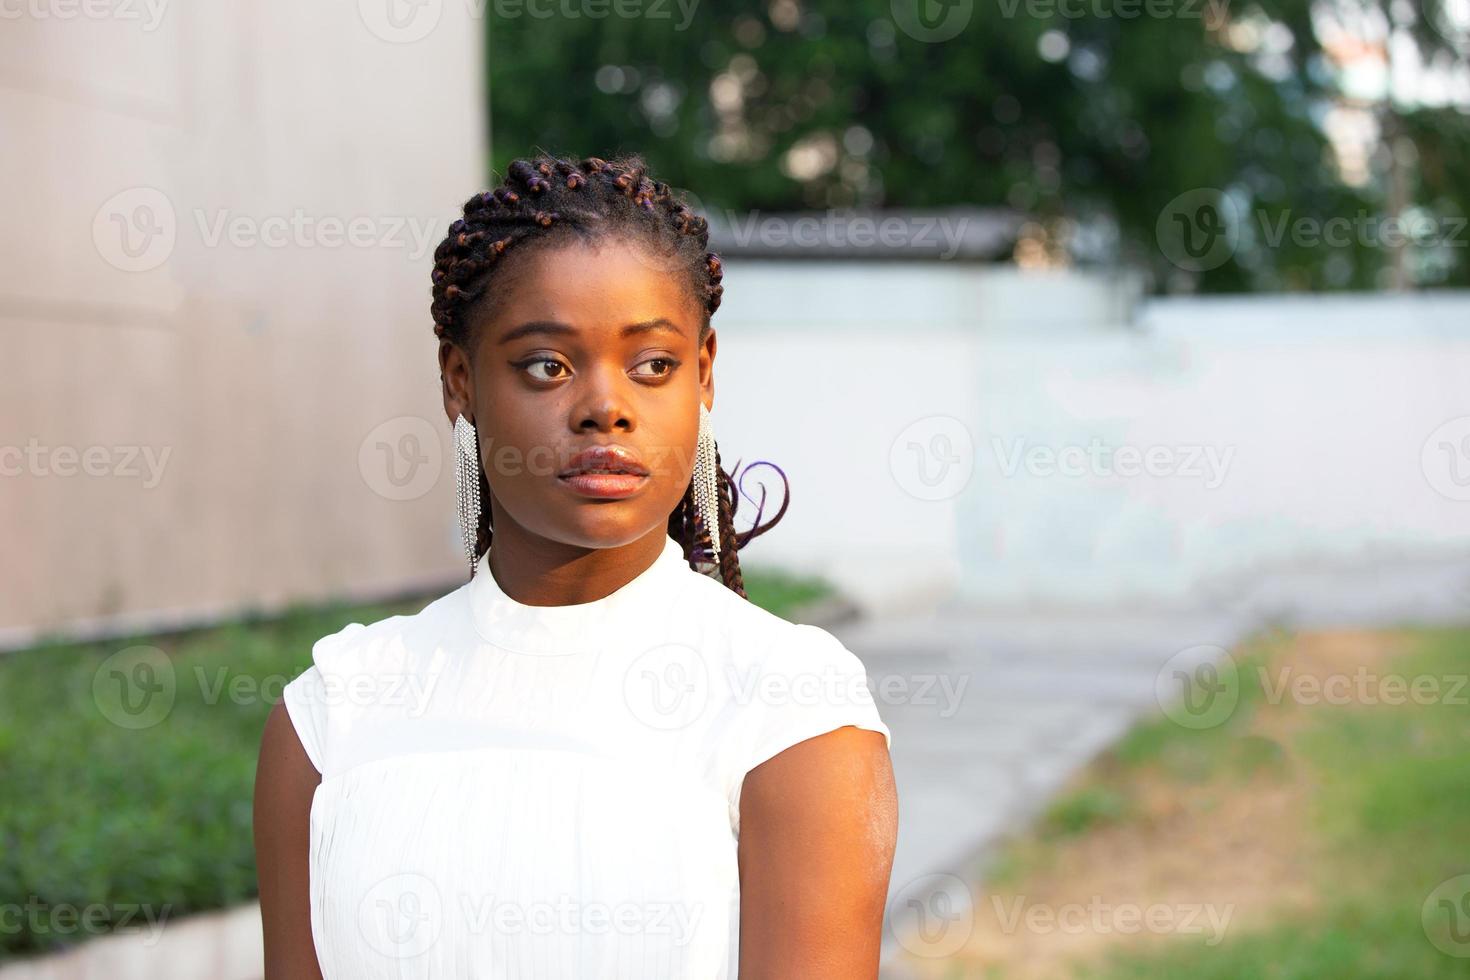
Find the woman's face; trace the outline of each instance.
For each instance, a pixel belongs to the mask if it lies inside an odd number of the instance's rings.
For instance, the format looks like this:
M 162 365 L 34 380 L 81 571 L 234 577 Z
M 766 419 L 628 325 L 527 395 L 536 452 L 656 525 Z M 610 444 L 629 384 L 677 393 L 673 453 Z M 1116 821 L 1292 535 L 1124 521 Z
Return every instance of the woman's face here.
M 461 411 L 477 425 L 481 458 L 493 499 L 489 504 L 497 540 L 507 531 L 585 548 L 617 548 L 663 528 L 691 482 L 700 402 L 713 407 L 714 332 L 699 343 L 700 310 L 681 277 L 644 258 L 623 240 L 543 246 L 520 255 L 507 253 L 495 300 L 471 315 L 472 360 L 452 345 L 441 346 L 446 408 L 452 421 Z M 592 447 L 617 447 L 637 474 L 578 474 L 577 454 Z M 586 467 L 607 469 L 607 460 L 593 460 Z

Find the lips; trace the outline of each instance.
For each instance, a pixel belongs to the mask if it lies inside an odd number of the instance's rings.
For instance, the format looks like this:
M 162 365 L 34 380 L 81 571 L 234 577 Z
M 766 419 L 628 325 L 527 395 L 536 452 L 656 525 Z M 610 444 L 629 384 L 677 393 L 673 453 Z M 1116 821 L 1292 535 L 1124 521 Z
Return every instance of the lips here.
M 567 467 L 557 475 L 564 479 L 580 475 L 595 474 L 611 474 L 631 476 L 649 476 L 649 471 L 640 461 L 636 453 L 623 446 L 609 444 L 588 447 L 572 456 Z

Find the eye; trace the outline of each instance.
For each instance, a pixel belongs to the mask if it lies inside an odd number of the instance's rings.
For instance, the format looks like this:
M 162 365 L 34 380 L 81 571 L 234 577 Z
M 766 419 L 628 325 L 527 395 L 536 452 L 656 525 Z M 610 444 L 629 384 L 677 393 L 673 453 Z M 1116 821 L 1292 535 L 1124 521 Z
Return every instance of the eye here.
M 570 373 L 570 369 L 560 361 L 552 358 L 538 357 L 519 362 L 515 365 L 520 369 L 529 371 L 534 378 L 543 381 L 557 380 Z M 552 373 L 548 374 L 541 374 L 536 371 L 536 367 L 544 367 Z M 564 374 L 557 374 L 556 371 L 565 372 Z
M 643 377 L 667 377 L 681 362 L 671 357 L 656 357 L 640 363 L 637 367 L 641 368 L 652 365 L 657 367 L 650 373 L 643 373 Z

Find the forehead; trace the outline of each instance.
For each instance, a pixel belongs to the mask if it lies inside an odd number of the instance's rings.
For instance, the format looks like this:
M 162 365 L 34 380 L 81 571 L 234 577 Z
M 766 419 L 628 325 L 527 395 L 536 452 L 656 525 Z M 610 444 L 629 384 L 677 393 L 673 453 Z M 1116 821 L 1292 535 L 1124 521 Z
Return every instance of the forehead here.
M 537 247 L 515 256 L 508 250 L 501 276 L 491 278 L 491 299 L 475 325 L 478 345 L 498 343 L 502 334 L 529 321 L 554 321 L 568 324 L 585 334 L 614 337 L 626 324 L 664 318 L 676 324 L 690 341 L 696 339 L 701 318 L 683 269 L 652 260 L 634 244 L 616 238 L 587 242 L 572 240 Z

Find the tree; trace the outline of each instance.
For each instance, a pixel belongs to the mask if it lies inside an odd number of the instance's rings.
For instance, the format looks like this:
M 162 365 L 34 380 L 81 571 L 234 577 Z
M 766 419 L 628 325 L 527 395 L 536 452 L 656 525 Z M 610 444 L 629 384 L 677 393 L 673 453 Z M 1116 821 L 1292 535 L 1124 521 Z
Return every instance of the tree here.
M 1340 78 L 1314 30 L 1314 8 L 1305 0 L 1264 0 L 1236 10 L 1222 0 L 896 0 L 729 2 L 714 10 L 673 0 L 526 0 L 491 6 L 487 26 L 495 172 L 536 148 L 581 156 L 639 150 L 657 173 L 721 212 L 857 206 L 936 208 L 957 205 L 1006 205 L 1032 217 L 1029 233 L 1051 254 L 1081 263 L 1123 261 L 1145 269 L 1156 288 L 1202 290 L 1372 288 L 1401 257 L 1362 229 L 1404 208 L 1437 217 L 1443 230 L 1464 213 L 1470 118 L 1461 108 L 1395 110 L 1395 133 L 1418 150 L 1410 176 L 1374 156 L 1367 179 L 1349 183 L 1322 121 L 1344 105 Z M 1470 283 L 1469 248 L 1413 246 L 1412 282 Z M 1418 19 L 1412 33 L 1425 56 L 1453 57 L 1453 40 Z M 1227 231 L 1226 240 L 1203 257 L 1190 255 Z M 1321 236 L 1351 221 L 1346 239 Z

